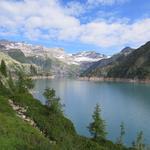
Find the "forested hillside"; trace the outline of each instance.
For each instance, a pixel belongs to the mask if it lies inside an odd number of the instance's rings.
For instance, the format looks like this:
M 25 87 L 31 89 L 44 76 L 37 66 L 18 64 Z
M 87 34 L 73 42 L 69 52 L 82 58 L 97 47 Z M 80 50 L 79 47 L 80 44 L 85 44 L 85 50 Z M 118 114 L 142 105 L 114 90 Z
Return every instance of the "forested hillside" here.
M 84 72 L 80 75 L 82 76 L 93 77 L 105 77 L 122 78 L 141 79 L 149 79 L 150 77 L 150 42 L 147 42 L 147 43 L 140 47 L 136 49 L 127 48 L 123 50 L 119 53 L 117 55 L 113 55 L 111 58 L 102 60 L 94 64 Z
M 118 64 L 116 65 L 108 71 L 108 75 L 106 76 L 111 77 L 127 78 L 144 79 L 150 79 L 150 42 L 147 42 L 147 43 L 134 51 L 129 55 L 122 61 Z

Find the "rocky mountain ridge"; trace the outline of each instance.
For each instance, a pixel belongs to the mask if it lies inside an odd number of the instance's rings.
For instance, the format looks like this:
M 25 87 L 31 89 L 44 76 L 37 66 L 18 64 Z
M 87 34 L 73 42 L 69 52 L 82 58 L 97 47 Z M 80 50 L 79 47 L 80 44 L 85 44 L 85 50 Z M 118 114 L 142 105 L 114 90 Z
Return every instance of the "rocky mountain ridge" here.
M 64 49 L 60 48 L 47 48 L 43 46 L 29 44 L 24 42 L 16 42 L 5 40 L 0 40 L 0 51 L 5 53 L 7 54 L 14 59 L 20 62 L 20 63 L 24 63 L 33 64 L 39 66 L 43 71 L 41 72 L 46 72 L 50 73 L 54 75 L 69 76 L 75 75 L 76 76 L 80 74 L 80 72 L 88 68 L 94 62 L 98 61 L 102 59 L 107 58 L 107 56 L 97 53 L 93 51 L 86 51 L 80 52 L 76 54 L 70 54 L 64 51 Z
M 133 49 L 129 47 L 124 48 L 121 52 L 107 59 L 104 59 L 99 61 L 95 63 L 80 75 L 83 77 L 99 77 L 114 78 L 133 79 L 150 79 L 150 42 L 148 42 L 136 49 Z

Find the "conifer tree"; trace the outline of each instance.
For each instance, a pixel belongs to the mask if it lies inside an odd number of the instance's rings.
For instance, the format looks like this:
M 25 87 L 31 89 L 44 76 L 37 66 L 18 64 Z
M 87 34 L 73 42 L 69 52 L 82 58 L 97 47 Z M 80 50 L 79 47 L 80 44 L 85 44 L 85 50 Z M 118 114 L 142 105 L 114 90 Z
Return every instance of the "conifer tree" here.
M 17 82 L 18 92 L 22 92 L 20 93 L 24 92 L 28 91 L 28 90 L 33 88 L 34 86 L 32 79 L 27 76 L 24 72 L 20 71 L 18 73 L 18 81 Z
M 2 74 L 6 77 L 7 77 L 7 68 L 4 60 L 1 60 L 1 62 L 0 69 Z
M 8 79 L 8 83 L 10 90 L 11 93 L 14 93 L 16 90 L 15 84 L 12 78 L 11 72 L 9 70 Z
M 32 64 L 30 67 L 30 71 L 31 75 L 37 75 L 37 70 L 36 69 Z
M 45 90 L 43 94 L 44 96 L 47 100 L 46 101 L 46 105 L 51 108 L 51 110 L 57 113 L 62 113 L 63 111 L 62 110 L 62 106 L 60 102 L 60 98 L 57 98 L 55 92 L 55 90 L 53 89 L 48 88 L 46 89 Z
M 145 150 L 144 139 L 144 135 L 142 131 L 140 131 L 137 135 L 137 136 L 134 146 L 137 150 Z
M 125 133 L 125 129 L 123 121 L 120 126 L 120 135 L 118 139 L 117 140 L 117 144 L 123 145 L 123 140 Z
M 94 111 L 92 116 L 93 122 L 90 123 L 88 129 L 89 129 L 89 133 L 90 132 L 94 139 L 105 139 L 107 132 L 106 134 L 105 127 L 105 122 L 101 117 L 101 113 L 100 115 L 101 110 L 99 105 L 97 104 Z

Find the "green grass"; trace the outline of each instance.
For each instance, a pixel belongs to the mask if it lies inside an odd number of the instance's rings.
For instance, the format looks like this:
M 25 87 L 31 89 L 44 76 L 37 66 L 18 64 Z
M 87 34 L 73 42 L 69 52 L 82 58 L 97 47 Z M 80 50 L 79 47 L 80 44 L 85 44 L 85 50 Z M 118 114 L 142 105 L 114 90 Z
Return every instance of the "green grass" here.
M 40 150 L 44 149 L 47 150 L 51 149 L 52 146 L 51 145 L 48 138 L 45 138 L 40 132 L 40 131 L 34 128 L 22 120 L 18 117 L 17 117 L 15 113 L 9 105 L 8 103 L 8 99 L 0 96 L 0 137 L 0 149 L 3 150 Z

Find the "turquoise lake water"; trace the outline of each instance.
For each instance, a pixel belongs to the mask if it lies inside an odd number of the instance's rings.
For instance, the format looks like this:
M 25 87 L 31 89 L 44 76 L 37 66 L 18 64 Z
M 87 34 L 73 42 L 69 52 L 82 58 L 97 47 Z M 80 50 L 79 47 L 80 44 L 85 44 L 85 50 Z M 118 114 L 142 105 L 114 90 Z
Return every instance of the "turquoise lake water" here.
M 124 122 L 126 134 L 125 135 L 125 144 L 130 145 L 135 139 L 137 132 L 142 131 L 144 132 L 145 142 L 146 144 L 150 144 L 150 85 L 147 84 L 129 83 L 101 82 L 85 81 L 74 80 L 64 79 L 52 79 L 54 80 L 46 79 L 35 80 L 35 87 L 33 91 L 33 95 L 37 98 L 45 105 L 45 100 L 42 94 L 45 88 L 50 87 L 55 89 L 57 94 L 61 99 L 62 104 L 65 104 L 64 111 L 65 115 L 73 122 L 78 133 L 85 136 L 90 136 L 87 127 L 91 121 L 91 117 L 95 106 L 98 102 L 100 104 L 102 111 L 102 118 L 106 121 L 107 127 L 107 131 L 108 133 L 107 138 L 115 142 L 117 137 L 119 136 L 120 130 L 119 126 L 121 122 Z

